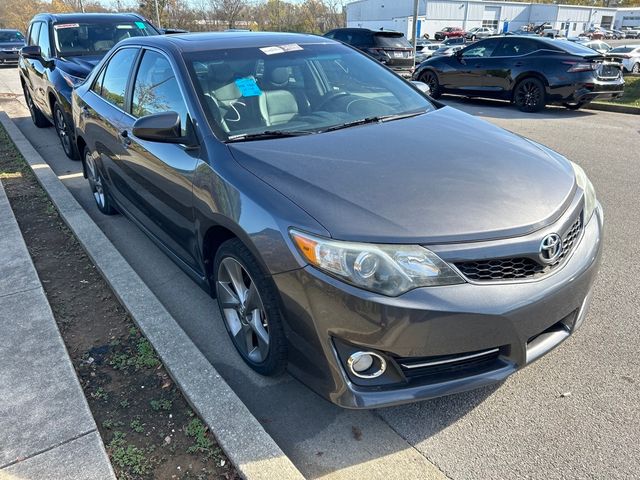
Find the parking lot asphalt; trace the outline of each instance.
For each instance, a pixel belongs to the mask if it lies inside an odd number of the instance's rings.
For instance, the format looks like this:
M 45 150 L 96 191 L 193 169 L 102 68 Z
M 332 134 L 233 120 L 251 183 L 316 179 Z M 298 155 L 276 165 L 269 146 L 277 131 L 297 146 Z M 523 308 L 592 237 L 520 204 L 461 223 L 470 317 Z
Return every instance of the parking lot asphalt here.
M 639 335 L 635 320 L 640 309 L 639 212 L 637 205 L 640 187 L 640 122 L 637 116 L 550 108 L 539 114 L 524 114 L 504 103 L 444 98 L 445 103 L 550 146 L 583 166 L 593 181 L 605 211 L 606 230 L 605 253 L 591 311 L 582 328 L 561 347 L 497 387 L 406 406 L 372 411 L 346 411 L 327 403 L 287 374 L 277 379 L 260 378 L 245 367 L 229 341 L 214 301 L 193 283 L 130 222 L 121 216 L 105 217 L 96 210 L 85 179 L 81 179 L 80 164 L 65 158 L 53 129 L 35 129 L 23 104 L 4 95 L 18 87 L 16 69 L 0 69 L 0 108 L 5 109 L 78 200 L 188 334 L 300 470 L 310 478 L 437 478 L 442 472 L 452 479 L 522 478 L 633 478 L 640 469 L 640 358 L 637 354 Z

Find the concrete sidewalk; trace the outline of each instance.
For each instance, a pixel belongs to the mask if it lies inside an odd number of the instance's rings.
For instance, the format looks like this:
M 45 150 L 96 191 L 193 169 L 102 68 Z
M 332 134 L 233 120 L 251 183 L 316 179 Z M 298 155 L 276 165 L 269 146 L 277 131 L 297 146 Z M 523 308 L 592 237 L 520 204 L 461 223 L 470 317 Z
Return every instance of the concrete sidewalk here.
M 0 442 L 0 479 L 74 479 L 116 479 L 93 418 L 60 335 L 48 302 L 4 190 L 0 182 L 0 333 Z

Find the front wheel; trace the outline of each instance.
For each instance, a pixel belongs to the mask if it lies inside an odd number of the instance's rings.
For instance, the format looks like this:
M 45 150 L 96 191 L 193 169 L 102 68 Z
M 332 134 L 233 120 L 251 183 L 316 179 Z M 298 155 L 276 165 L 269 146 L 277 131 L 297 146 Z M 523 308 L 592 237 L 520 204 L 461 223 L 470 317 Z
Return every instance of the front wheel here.
M 88 180 L 96 204 L 101 213 L 108 215 L 112 215 L 117 213 L 111 202 L 104 179 L 96 163 L 94 158 L 89 149 L 85 146 L 84 153 L 84 161 Z
M 67 118 L 58 102 L 54 103 L 53 112 L 56 130 L 63 149 L 68 158 L 73 160 L 77 160 L 77 156 L 73 144 L 73 127 L 67 120 Z
M 441 92 L 437 75 L 431 71 L 427 71 L 420 76 L 420 81 L 428 85 L 430 89 L 430 97 L 436 99 L 440 97 L 442 92 Z
M 521 111 L 526 112 L 537 112 L 543 109 L 546 105 L 545 90 L 543 83 L 539 80 L 535 78 L 526 78 L 519 82 L 514 89 L 513 98 L 514 102 Z
M 636 74 L 640 73 L 640 63 L 635 63 L 632 67 L 631 72 L 635 74 Z
M 256 259 L 244 244 L 238 239 L 231 239 L 222 244 L 216 254 L 214 264 L 216 295 L 221 314 L 227 330 L 236 349 L 246 363 L 259 374 L 271 376 L 279 374 L 284 371 L 287 361 L 286 343 L 281 312 L 279 305 L 277 292 L 270 278 L 264 274 Z

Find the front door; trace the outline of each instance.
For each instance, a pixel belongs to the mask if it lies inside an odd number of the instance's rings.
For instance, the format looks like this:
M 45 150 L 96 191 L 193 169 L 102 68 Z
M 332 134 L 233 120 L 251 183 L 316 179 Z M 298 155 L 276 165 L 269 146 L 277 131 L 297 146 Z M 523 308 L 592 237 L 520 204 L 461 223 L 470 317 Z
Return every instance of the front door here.
M 135 137 L 132 132 L 134 123 L 137 118 L 160 112 L 174 111 L 180 115 L 183 136 L 191 127 L 187 107 L 173 69 L 167 57 L 155 50 L 145 50 L 133 82 L 130 115 L 126 115 L 123 128 L 127 144 L 127 155 L 120 159 L 120 168 L 127 184 L 128 204 L 132 214 L 156 237 L 187 264 L 193 268 L 197 266 L 193 254 L 194 228 L 192 192 L 193 175 L 199 158 L 199 149 L 189 148 L 185 145 L 148 141 Z
M 476 42 L 462 51 L 459 57 L 459 71 L 457 77 L 457 91 L 462 94 L 467 93 L 469 94 L 480 95 L 486 90 L 485 85 L 485 79 L 490 63 L 490 56 L 500 41 L 497 37 Z

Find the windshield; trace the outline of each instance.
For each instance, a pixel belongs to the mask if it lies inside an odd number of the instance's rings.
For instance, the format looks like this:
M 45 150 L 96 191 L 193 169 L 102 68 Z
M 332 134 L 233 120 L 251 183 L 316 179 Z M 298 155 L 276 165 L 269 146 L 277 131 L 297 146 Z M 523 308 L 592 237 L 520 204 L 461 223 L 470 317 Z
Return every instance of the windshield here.
M 93 24 L 83 23 L 62 23 L 54 24 L 55 40 L 56 48 L 61 56 L 102 55 L 109 51 L 119 41 L 132 37 L 153 35 L 157 34 L 154 28 L 144 21 L 100 23 Z
M 185 55 L 200 101 L 217 136 L 225 140 L 244 135 L 277 131 L 317 133 L 358 121 L 380 117 L 380 121 L 390 120 L 389 116 L 424 113 L 435 109 L 429 100 L 406 82 L 376 62 L 346 46 L 335 44 L 289 45 L 216 50 Z
M 633 51 L 634 49 L 634 47 L 617 47 L 610 50 L 609 53 L 629 53 Z
M 24 42 L 24 37 L 20 32 L 16 31 L 0 31 L 0 42 L 15 43 Z

